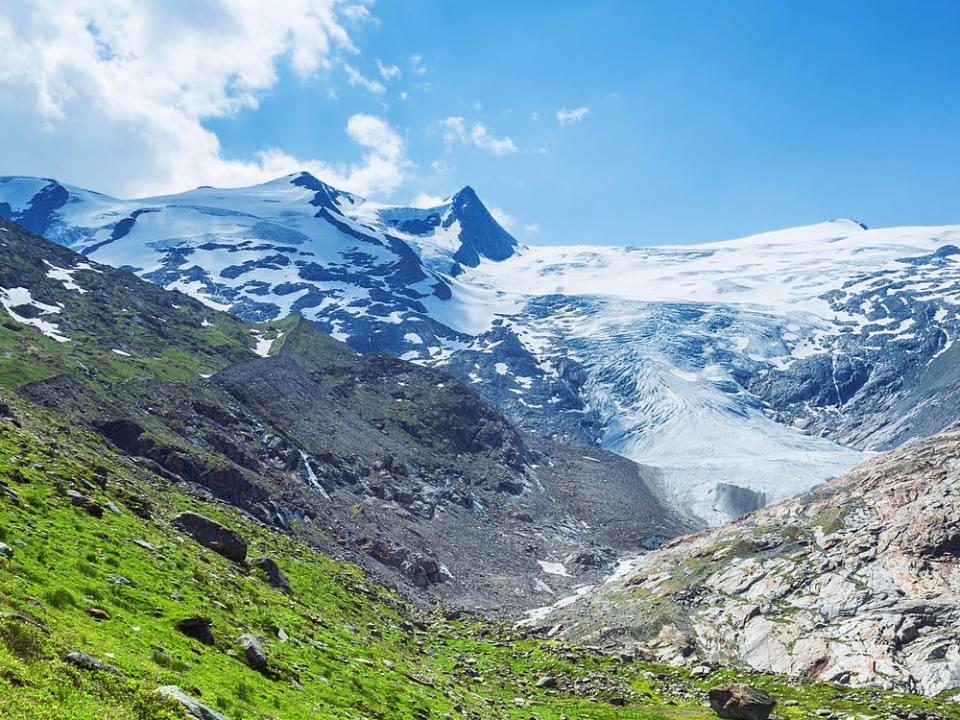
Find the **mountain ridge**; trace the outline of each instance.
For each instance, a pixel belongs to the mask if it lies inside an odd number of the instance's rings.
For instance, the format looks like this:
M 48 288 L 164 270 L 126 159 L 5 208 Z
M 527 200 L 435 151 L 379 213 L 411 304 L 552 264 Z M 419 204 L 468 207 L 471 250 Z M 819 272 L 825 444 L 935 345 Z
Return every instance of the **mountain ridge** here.
M 379 351 L 451 372 L 527 431 L 558 440 L 597 445 L 664 470 L 665 484 L 677 506 L 713 524 L 796 493 L 850 468 L 869 450 L 889 448 L 918 434 L 940 430 L 954 418 L 950 398 L 960 399 L 960 384 L 950 379 L 958 361 L 953 339 L 960 336 L 960 266 L 952 249 L 960 245 L 960 227 L 866 229 L 856 221 L 840 220 L 716 243 L 673 247 L 521 246 L 495 222 L 468 186 L 436 208 L 396 208 L 362 200 L 301 173 L 243 190 L 198 189 L 182 195 L 123 202 L 78 191 L 74 200 L 50 211 L 58 192 L 37 181 L 0 180 L 0 199 L 13 215 L 26 213 L 62 244 L 254 322 L 299 314 L 359 352 Z

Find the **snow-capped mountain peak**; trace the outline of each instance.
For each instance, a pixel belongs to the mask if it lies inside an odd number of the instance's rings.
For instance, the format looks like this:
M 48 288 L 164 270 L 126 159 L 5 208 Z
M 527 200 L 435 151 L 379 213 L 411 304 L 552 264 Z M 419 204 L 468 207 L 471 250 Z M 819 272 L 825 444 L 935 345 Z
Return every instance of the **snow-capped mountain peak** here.
M 122 267 L 248 320 L 273 320 L 296 312 L 359 351 L 378 350 L 450 371 L 528 430 L 602 446 L 663 470 L 664 485 L 678 504 L 713 523 L 803 490 L 857 463 L 863 448 L 885 447 L 923 431 L 932 433 L 954 418 L 942 398 L 960 397 L 955 339 L 960 333 L 960 227 L 870 229 L 845 218 L 715 243 L 666 247 L 541 246 L 521 249 L 468 186 L 431 208 L 392 207 L 344 192 L 307 173 L 297 173 L 247 189 L 198 188 L 182 194 L 124 201 L 41 178 L 0 178 L 0 214 L 108 265 Z

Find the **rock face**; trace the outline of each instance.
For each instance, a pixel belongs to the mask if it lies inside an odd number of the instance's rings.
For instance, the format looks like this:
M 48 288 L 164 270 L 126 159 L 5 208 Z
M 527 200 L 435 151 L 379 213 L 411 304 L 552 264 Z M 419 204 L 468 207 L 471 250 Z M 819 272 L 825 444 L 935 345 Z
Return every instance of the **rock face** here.
M 197 699 L 185 693 L 182 689 L 177 686 L 172 685 L 159 687 L 155 692 L 159 695 L 172 699 L 182 706 L 189 717 L 194 720 L 228 720 L 228 718 L 220 713 L 213 710 L 199 702 Z
M 210 618 L 198 617 L 192 617 L 181 620 L 176 623 L 176 630 L 207 645 L 215 645 L 215 639 L 212 630 L 212 624 Z
M 83 652 L 75 651 L 67 654 L 63 658 L 65 662 L 83 670 L 103 672 L 111 674 L 119 674 L 119 671 L 112 667 Z
M 259 638 L 251 634 L 246 634 L 240 637 L 240 644 L 243 649 L 245 658 L 249 666 L 256 671 L 263 673 L 267 672 L 268 668 L 268 658 L 266 653 Z
M 960 426 L 870 460 L 857 469 L 800 498 L 766 508 L 728 526 L 674 540 L 658 551 L 637 558 L 629 570 L 580 601 L 546 616 L 544 626 L 560 624 L 563 634 L 589 643 L 631 647 L 657 660 L 684 664 L 744 662 L 757 669 L 834 682 L 877 685 L 931 694 L 960 686 L 960 516 Z
M 200 544 L 234 562 L 241 563 L 245 562 L 247 551 L 247 543 L 239 534 L 218 522 L 204 516 L 191 512 L 185 512 L 178 515 L 173 521 L 174 526 L 195 540 Z
M 709 702 L 712 709 L 721 717 L 730 720 L 767 720 L 777 702 L 765 691 L 750 686 L 739 684 L 716 687 L 709 691 Z
M 268 583 L 272 586 L 287 594 L 292 594 L 292 589 L 287 579 L 283 574 L 276 562 L 273 559 L 266 557 L 255 559 L 251 564 L 261 570 L 266 574 Z

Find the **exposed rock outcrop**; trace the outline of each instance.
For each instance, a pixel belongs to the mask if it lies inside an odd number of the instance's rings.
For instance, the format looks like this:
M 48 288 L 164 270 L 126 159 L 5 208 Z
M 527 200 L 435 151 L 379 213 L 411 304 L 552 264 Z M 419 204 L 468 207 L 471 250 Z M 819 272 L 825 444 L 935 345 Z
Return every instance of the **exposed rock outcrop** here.
M 218 522 L 204 516 L 189 511 L 179 514 L 173 521 L 173 525 L 205 547 L 237 563 L 242 563 L 246 560 L 247 548 L 247 543 L 239 534 Z
M 594 644 L 629 646 L 654 659 L 683 664 L 744 662 L 755 668 L 832 682 L 876 685 L 932 694 L 960 686 L 960 529 L 960 426 L 873 459 L 853 471 L 804 496 L 764 509 L 728 526 L 671 541 L 660 550 L 637 558 L 630 570 L 580 601 L 547 616 L 544 625 L 560 625 L 564 635 Z

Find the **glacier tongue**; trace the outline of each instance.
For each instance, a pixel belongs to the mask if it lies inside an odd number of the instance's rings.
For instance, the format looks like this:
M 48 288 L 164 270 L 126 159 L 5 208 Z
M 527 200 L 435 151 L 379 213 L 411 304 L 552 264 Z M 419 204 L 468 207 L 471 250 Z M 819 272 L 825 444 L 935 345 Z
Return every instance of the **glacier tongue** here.
M 724 306 L 671 303 L 648 303 L 612 298 L 552 298 L 548 313 L 533 299 L 524 311 L 506 320 L 516 332 L 542 338 L 531 345 L 540 357 L 556 364 L 565 359 L 576 359 L 589 378 L 581 390 L 588 408 L 601 418 L 600 442 L 604 448 L 661 469 L 664 488 L 677 506 L 714 525 L 767 504 L 796 495 L 860 462 L 864 454 L 824 438 L 809 436 L 775 421 L 733 378 L 741 373 L 757 373 L 787 351 L 782 337 L 785 323 L 799 329 L 802 318 L 786 319 Z

